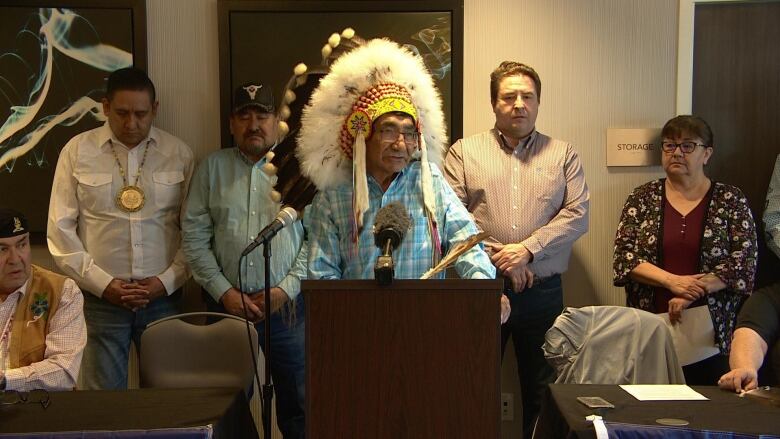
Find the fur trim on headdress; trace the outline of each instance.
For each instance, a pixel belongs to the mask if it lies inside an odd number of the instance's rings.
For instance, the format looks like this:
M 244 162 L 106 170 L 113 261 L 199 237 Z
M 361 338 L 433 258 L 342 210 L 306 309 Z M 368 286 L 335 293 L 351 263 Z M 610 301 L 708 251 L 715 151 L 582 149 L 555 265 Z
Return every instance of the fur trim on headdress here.
M 377 38 L 341 57 L 332 64 L 330 73 L 322 80 L 303 113 L 301 130 L 299 134 L 297 155 L 301 162 L 302 172 L 315 183 L 320 190 L 344 183 L 352 183 L 353 162 L 342 149 L 341 134 L 346 118 L 352 114 L 355 103 L 370 88 L 383 83 L 398 84 L 408 91 L 419 118 L 418 122 L 427 150 L 427 157 L 430 162 L 440 164 L 447 143 L 446 130 L 440 95 L 428 70 L 419 56 L 391 41 Z

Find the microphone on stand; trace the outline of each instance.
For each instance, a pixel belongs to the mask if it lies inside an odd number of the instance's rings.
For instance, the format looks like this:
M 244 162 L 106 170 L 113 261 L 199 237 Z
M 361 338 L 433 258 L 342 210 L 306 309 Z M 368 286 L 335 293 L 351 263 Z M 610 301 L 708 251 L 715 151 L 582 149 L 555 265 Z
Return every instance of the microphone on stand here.
M 374 228 L 375 244 L 382 250 L 382 254 L 377 259 L 374 270 L 375 278 L 380 285 L 389 285 L 392 281 L 394 277 L 394 263 L 392 257 L 393 250 L 397 248 L 403 239 L 405 234 L 409 229 L 411 222 L 409 215 L 405 207 L 400 203 L 394 202 L 385 206 L 378 211 L 374 224 Z
M 293 208 L 288 206 L 283 208 L 278 214 L 274 220 L 259 233 L 252 243 L 250 243 L 242 253 L 241 256 L 245 256 L 260 245 L 271 240 L 280 230 L 295 222 L 298 216 L 297 211 Z

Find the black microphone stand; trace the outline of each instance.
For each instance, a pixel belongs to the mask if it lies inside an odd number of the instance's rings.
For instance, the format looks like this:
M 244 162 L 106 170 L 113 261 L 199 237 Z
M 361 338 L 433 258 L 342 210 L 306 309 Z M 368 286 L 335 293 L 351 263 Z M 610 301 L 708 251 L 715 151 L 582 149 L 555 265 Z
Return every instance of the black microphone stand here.
M 264 305 L 264 368 L 264 383 L 262 387 L 263 409 L 263 434 L 265 439 L 271 439 L 271 405 L 273 397 L 273 386 L 270 373 L 271 367 L 271 325 L 270 321 L 271 313 L 271 304 L 270 265 L 271 251 L 270 238 L 263 240 L 263 252 L 265 269 L 264 274 L 265 290 Z

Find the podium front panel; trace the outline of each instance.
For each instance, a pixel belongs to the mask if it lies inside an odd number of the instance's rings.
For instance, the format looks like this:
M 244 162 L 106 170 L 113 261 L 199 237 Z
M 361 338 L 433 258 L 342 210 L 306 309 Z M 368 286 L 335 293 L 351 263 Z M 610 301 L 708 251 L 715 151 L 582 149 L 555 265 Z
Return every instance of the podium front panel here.
M 302 288 L 306 304 L 306 410 L 307 438 L 500 438 L 500 307 L 501 281 L 448 279 L 444 280 L 396 280 L 388 287 L 379 287 L 374 280 L 348 281 L 303 281 Z

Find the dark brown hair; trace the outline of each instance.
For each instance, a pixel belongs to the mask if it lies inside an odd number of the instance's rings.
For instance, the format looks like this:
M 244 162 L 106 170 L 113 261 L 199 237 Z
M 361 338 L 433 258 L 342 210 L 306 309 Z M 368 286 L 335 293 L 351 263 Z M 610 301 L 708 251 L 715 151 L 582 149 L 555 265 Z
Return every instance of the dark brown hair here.
M 504 61 L 491 73 L 490 78 L 491 103 L 495 105 L 497 99 L 499 86 L 502 79 L 512 76 L 527 76 L 532 79 L 535 85 L 537 98 L 540 102 L 541 88 L 541 81 L 536 71 L 531 67 L 524 64 L 512 61 Z
M 692 115 L 680 115 L 668 120 L 662 129 L 661 137 L 664 138 L 678 137 L 684 134 L 688 134 L 700 138 L 707 147 L 714 147 L 714 137 L 710 126 L 702 118 Z
M 154 85 L 144 70 L 134 67 L 129 67 L 114 71 L 108 77 L 105 96 L 110 102 L 116 92 L 121 90 L 138 91 L 147 91 L 149 94 L 153 104 L 156 98 L 156 94 Z

